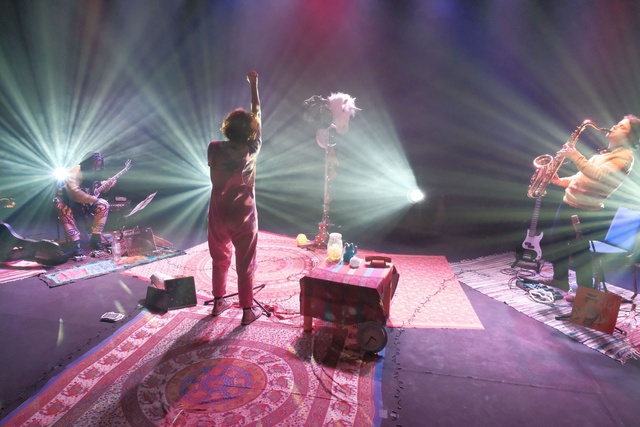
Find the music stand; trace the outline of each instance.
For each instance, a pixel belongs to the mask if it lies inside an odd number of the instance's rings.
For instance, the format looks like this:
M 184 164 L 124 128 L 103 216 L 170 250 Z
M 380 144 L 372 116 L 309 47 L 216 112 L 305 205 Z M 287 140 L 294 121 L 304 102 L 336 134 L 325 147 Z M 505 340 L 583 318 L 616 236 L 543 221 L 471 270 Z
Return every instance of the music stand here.
M 135 206 L 129 213 L 123 216 L 118 218 L 115 229 L 120 230 L 121 229 L 120 224 L 120 219 L 123 218 L 128 220 L 130 217 L 142 210 L 151 202 L 157 193 L 156 191 L 148 196 L 142 201 Z M 122 228 L 126 227 L 123 224 Z
M 145 208 L 153 199 L 157 193 L 158 192 L 155 192 L 151 194 L 137 205 L 136 206 L 130 213 L 124 216 L 124 218 L 128 218 Z

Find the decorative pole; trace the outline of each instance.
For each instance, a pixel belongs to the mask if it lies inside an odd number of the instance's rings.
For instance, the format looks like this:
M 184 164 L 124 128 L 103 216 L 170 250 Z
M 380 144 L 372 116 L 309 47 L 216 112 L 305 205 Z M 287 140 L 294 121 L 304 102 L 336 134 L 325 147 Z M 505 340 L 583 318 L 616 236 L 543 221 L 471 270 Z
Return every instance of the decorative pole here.
M 318 233 L 313 240 L 299 246 L 308 248 L 315 247 L 322 247 L 326 248 L 328 240 L 330 227 L 329 210 L 332 199 L 332 181 L 336 176 L 337 155 L 335 149 L 336 143 L 331 132 L 334 130 L 339 134 L 343 135 L 347 133 L 350 119 L 359 109 L 355 107 L 355 98 L 343 93 L 334 93 L 327 99 L 316 95 L 304 101 L 304 120 L 315 124 L 318 128 L 316 132 L 316 143 L 325 150 L 324 190 L 323 209 L 322 221 L 318 224 Z

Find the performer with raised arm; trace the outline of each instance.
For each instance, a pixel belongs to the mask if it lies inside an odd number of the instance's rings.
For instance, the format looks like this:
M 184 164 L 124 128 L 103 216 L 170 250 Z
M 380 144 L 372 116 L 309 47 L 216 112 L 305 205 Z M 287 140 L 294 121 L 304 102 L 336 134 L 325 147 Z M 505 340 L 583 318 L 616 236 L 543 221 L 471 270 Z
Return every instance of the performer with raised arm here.
M 565 188 L 564 197 L 558 208 L 547 243 L 545 259 L 553 264 L 553 278 L 543 282 L 565 291 L 569 290 L 568 272 L 570 260 L 574 261 L 577 285 L 585 287 L 593 287 L 593 275 L 589 250 L 589 241 L 592 236 L 606 228 L 606 221 L 603 214 L 604 203 L 622 183 L 630 172 L 634 162 L 633 149 L 637 148 L 640 137 L 640 118 L 627 114 L 621 121 L 607 132 L 608 146 L 587 160 L 572 144 L 565 144 L 557 154 L 568 157 L 579 171 L 572 176 L 561 178 L 555 173 L 551 180 L 552 184 Z M 577 231 L 573 222 L 574 215 L 579 219 L 581 229 Z M 582 238 L 576 238 L 581 232 Z
M 107 221 L 109 210 L 109 203 L 104 199 L 93 194 L 95 183 L 103 187 L 102 191 L 107 191 L 116 184 L 116 179 L 112 178 L 102 182 L 98 181 L 99 174 L 104 168 L 104 161 L 101 153 L 95 152 L 88 156 L 79 164 L 74 166 L 69 170 L 64 184 L 59 190 L 55 201 L 59 216 L 65 230 L 68 244 L 71 244 L 71 256 L 79 257 L 83 256 L 80 239 L 81 235 L 76 224 L 75 216 L 87 212 L 93 215 L 93 223 L 90 244 L 91 248 L 97 250 L 105 250 L 104 246 L 101 241 L 103 230 Z
M 212 187 L 208 219 L 208 244 L 212 262 L 212 291 L 214 298 L 213 316 L 218 316 L 232 306 L 225 298 L 228 272 L 231 262 L 233 248 L 235 248 L 236 269 L 238 277 L 238 289 L 239 305 L 243 308 L 242 325 L 248 325 L 261 316 L 262 310 L 253 306 L 253 292 L 255 280 L 257 238 L 258 240 L 258 219 L 255 198 L 255 182 L 257 158 L 261 148 L 261 114 L 258 87 L 258 74 L 252 70 L 246 75 L 251 89 L 251 113 L 241 109 L 232 110 L 224 119 L 221 130 L 227 140 L 209 142 L 207 155 Z

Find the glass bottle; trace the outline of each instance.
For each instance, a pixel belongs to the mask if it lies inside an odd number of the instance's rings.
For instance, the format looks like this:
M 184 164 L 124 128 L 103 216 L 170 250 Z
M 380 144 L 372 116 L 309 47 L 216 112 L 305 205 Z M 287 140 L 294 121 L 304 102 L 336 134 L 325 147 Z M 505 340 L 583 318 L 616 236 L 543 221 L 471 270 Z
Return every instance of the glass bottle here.
M 111 251 L 113 256 L 113 260 L 115 261 L 119 261 L 121 259 L 121 255 L 122 251 L 121 243 L 117 236 L 114 236 L 114 239 L 112 243 Z
M 330 233 L 327 245 L 327 261 L 332 262 L 337 262 L 341 260 L 343 255 L 343 248 L 342 235 L 339 233 Z

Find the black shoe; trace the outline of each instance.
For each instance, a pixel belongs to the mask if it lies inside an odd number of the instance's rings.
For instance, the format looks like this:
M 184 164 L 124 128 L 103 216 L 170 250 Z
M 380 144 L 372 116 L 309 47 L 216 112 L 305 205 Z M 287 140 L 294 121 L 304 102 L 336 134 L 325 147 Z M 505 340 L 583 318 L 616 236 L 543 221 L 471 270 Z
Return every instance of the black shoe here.
M 89 242 L 92 249 L 101 251 L 105 251 L 105 247 L 102 243 L 101 241 L 102 235 L 100 234 L 92 234 Z
M 83 257 L 84 255 L 81 245 L 81 241 L 72 241 L 67 244 L 68 249 L 67 250 L 68 255 L 69 253 L 69 257 Z

